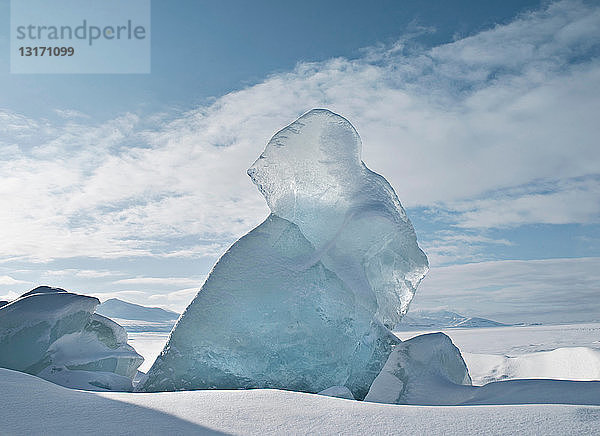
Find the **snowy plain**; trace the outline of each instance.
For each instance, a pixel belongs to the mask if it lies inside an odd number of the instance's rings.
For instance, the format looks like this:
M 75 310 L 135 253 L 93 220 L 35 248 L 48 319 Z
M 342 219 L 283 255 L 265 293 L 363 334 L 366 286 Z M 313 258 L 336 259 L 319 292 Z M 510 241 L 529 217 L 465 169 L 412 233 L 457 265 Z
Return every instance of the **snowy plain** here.
M 597 434 L 600 426 L 600 406 L 556 405 L 447 406 L 405 406 L 368 403 L 303 393 L 264 389 L 241 391 L 201 391 L 145 393 L 88 392 L 68 389 L 27 374 L 0 369 L 0 389 L 3 405 L 0 412 L 1 435 L 59 434 L 63 435 L 90 434 L 152 435 L 157 434 L 279 434 L 459 435 L 472 434 L 534 434 L 557 435 L 573 434 L 590 435 Z
M 0 390 L 2 398 L 0 435 L 51 434 L 340 434 L 409 434 L 413 435 L 516 434 L 600 434 L 600 405 L 534 404 L 508 404 L 526 402 L 530 385 L 519 380 L 507 383 L 495 383 L 471 402 L 505 403 L 498 405 L 438 406 L 402 406 L 353 401 L 319 395 L 268 389 L 227 391 L 223 390 L 155 393 L 86 392 L 64 388 L 27 374 L 0 369 Z M 493 363 L 508 356 L 529 356 L 524 358 L 539 358 L 535 365 L 541 372 L 537 376 L 557 378 L 576 354 L 563 350 L 585 349 L 596 353 L 600 352 L 600 323 L 590 324 L 539 326 L 519 326 L 471 329 L 449 329 L 445 331 L 462 351 L 476 384 L 491 373 Z M 584 404 L 600 404 L 600 382 L 579 384 L 573 381 L 557 382 L 551 382 L 546 392 L 560 402 L 562 398 L 579 396 Z M 167 340 L 169 334 L 162 332 L 129 332 L 129 344 L 147 359 L 142 369 L 148 368 Z M 395 332 L 401 339 L 408 339 L 422 332 Z M 590 373 L 599 370 L 597 366 L 585 369 Z M 521 378 L 518 369 L 510 378 Z M 27 411 L 27 419 L 23 419 L 23 411 Z
M 474 385 L 481 385 L 494 381 L 524 378 L 545 378 L 573 380 L 600 380 L 600 323 L 585 323 L 583 324 L 517 326 L 482 328 L 455 328 L 442 330 L 460 350 L 469 370 Z M 129 332 L 129 344 L 146 359 L 139 371 L 147 371 L 166 343 L 169 334 L 164 332 Z M 395 334 L 402 340 L 439 330 L 425 331 L 396 331 Z
M 474 385 L 481 385 L 495 381 L 528 378 L 542 378 L 562 380 L 600 380 L 600 323 L 583 323 L 581 324 L 513 326 L 484 328 L 456 328 L 443 330 L 460 350 L 469 370 Z M 414 331 L 394 332 L 400 339 L 405 340 L 415 336 L 431 332 L 432 331 Z
M 144 363 L 137 369 L 140 371 L 145 373 L 149 370 L 157 356 L 159 355 L 167 341 L 169 334 L 162 331 L 157 332 L 153 331 L 147 331 L 145 332 L 128 332 L 128 343 L 140 354 L 144 357 Z

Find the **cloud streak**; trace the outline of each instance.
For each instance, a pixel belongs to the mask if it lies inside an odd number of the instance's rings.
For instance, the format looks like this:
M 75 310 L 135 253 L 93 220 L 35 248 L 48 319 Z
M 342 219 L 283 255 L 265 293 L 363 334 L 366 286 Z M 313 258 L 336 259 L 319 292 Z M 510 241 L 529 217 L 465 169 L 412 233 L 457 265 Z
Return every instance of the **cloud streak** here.
M 27 281 L 19 280 L 7 275 L 3 275 L 1 276 L 0 277 L 0 285 L 7 285 L 24 284 L 28 283 Z
M 121 285 L 128 285 L 132 284 L 137 285 L 150 285 L 183 286 L 187 285 L 189 286 L 198 285 L 199 281 L 200 280 L 187 278 L 167 277 L 138 277 L 132 278 L 118 280 L 113 282 L 114 284 Z
M 552 259 L 523 261 L 519 260 L 494 261 L 439 267 L 431 270 L 421 285 L 410 309 L 445 308 L 472 316 L 482 316 L 507 322 L 523 322 L 600 321 L 600 258 L 574 258 L 572 259 Z

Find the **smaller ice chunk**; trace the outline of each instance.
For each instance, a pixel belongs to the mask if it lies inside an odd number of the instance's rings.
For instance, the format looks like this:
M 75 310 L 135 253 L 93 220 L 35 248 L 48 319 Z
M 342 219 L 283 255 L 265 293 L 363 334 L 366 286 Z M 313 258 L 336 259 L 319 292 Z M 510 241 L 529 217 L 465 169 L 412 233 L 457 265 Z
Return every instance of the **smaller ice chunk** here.
M 132 380 L 144 359 L 127 343 L 127 332 L 119 325 L 106 317 L 93 313 L 99 302 L 96 298 L 71 293 L 58 288 L 40 287 L 24 294 L 16 300 L 0 308 L 0 367 L 26 372 L 67 387 L 92 390 L 132 390 Z
M 97 314 L 93 314 L 82 332 L 69 334 L 61 337 L 50 346 L 47 352 L 47 357 L 52 363 L 49 370 L 45 372 L 47 380 L 62 384 L 58 380 L 64 380 L 63 376 L 66 372 L 79 371 L 109 373 L 115 374 L 128 379 L 127 390 L 131 390 L 131 382 L 143 360 L 127 342 L 127 335 L 124 329 L 112 320 Z M 116 381 L 110 381 L 107 375 L 98 384 L 90 383 L 94 386 L 105 388 L 106 385 L 119 387 L 115 390 L 122 390 L 125 381 L 118 377 Z M 68 385 L 66 387 L 82 387 L 76 385 L 72 386 Z
M 40 369 L 40 365 L 45 366 L 43 359 L 50 345 L 62 336 L 72 333 L 80 332 L 87 323 L 99 302 L 96 298 L 76 294 L 48 287 L 40 287 L 26 293 L 17 299 L 0 308 L 0 367 L 36 374 Z
M 333 386 L 326 389 L 319 392 L 318 391 L 318 395 L 322 395 L 327 396 L 353 400 L 355 399 L 351 391 L 345 386 Z
M 458 349 L 452 342 L 450 338 L 442 333 L 432 333 L 415 337 L 395 346 L 383 368 L 372 384 L 364 401 L 395 404 L 444 405 L 461 403 L 470 392 L 460 386 L 471 386 L 471 379 L 466 365 Z

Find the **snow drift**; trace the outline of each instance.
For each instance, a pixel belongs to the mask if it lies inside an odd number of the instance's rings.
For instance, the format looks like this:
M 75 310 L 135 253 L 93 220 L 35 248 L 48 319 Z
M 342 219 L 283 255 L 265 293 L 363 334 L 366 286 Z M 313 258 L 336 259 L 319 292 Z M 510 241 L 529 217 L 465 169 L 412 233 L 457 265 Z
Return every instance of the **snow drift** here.
M 0 369 L 0 390 L 3 399 L 0 411 L 1 433 L 13 436 L 37 434 L 86 435 L 126 434 L 137 435 L 173 434 L 182 435 L 217 434 L 239 435 L 304 434 L 335 435 L 441 435 L 496 434 L 571 434 L 588 435 L 597 434 L 600 407 L 585 404 L 600 404 L 600 382 L 563 382 L 553 394 L 548 393 L 547 398 L 561 404 L 561 399 L 576 400 L 575 405 L 542 405 L 538 404 L 464 407 L 407 406 L 361 402 L 312 394 L 275 390 L 214 390 L 152 394 L 109 392 L 86 392 L 67 389 L 26 374 Z M 528 392 L 541 391 L 536 379 L 533 386 L 519 381 L 497 383 L 498 392 L 486 399 L 502 404 L 524 403 Z M 596 391 L 589 390 L 596 384 Z

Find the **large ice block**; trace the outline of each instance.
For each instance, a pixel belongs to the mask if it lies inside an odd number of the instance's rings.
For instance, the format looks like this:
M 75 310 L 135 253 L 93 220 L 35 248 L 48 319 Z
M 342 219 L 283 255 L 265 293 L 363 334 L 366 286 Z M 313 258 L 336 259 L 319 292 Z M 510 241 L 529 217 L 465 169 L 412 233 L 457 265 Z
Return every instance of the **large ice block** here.
M 406 311 L 418 284 L 428 270 L 427 258 L 418 247 L 414 230 L 392 188 L 384 178 L 368 169 L 360 159 L 361 143 L 357 132 L 346 119 L 327 110 L 312 110 L 273 136 L 248 173 L 265 198 L 272 212 L 263 223 L 236 242 L 215 265 L 203 287 L 176 324 L 165 347 L 139 388 L 146 391 L 223 388 L 279 388 L 318 393 L 333 386 L 347 386 L 355 398 L 362 399 L 387 359 L 393 345 L 400 342 L 389 330 Z

